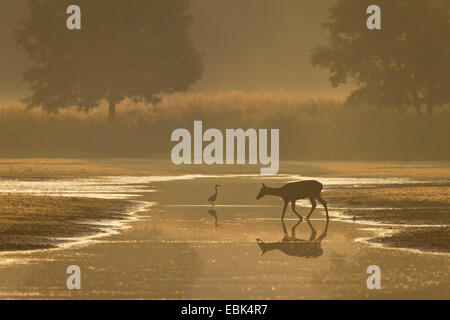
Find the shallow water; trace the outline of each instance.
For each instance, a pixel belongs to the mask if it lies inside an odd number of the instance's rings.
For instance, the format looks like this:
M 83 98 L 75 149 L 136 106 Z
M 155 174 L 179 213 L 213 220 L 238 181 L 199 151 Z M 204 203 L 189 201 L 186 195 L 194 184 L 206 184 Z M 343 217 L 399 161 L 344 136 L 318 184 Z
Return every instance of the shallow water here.
M 261 180 L 261 176 L 252 174 L 226 175 L 207 175 L 197 174 L 195 175 L 161 176 L 109 176 L 96 178 L 66 179 L 29 180 L 11 179 L 0 179 L 0 194 L 24 194 L 45 195 L 78 197 L 76 196 L 109 199 L 121 199 L 132 198 L 143 195 L 141 194 L 156 191 L 149 188 L 149 184 L 160 182 L 169 182 L 199 179 L 217 179 L 230 178 L 254 180 Z M 346 187 L 367 186 L 383 184 L 392 184 L 421 183 L 418 181 L 412 181 L 408 179 L 392 178 L 320 178 L 321 182 L 328 187 Z M 268 176 L 264 180 L 281 180 L 287 182 L 297 181 L 301 179 L 318 179 L 314 177 L 306 177 L 295 175 L 278 175 L 276 176 Z
M 331 220 L 327 226 L 322 209 L 319 205 L 312 217 L 311 224 L 302 221 L 294 230 L 295 241 L 282 241 L 292 237 L 293 228 L 297 222 L 293 213 L 287 212 L 285 226 L 280 221 L 282 202 L 276 198 L 255 199 L 261 177 L 253 175 L 192 175 L 172 177 L 108 177 L 95 179 L 56 180 L 39 183 L 30 181 L 13 184 L 3 181 L 0 185 L 0 192 L 15 192 L 41 194 L 82 195 L 129 198 L 156 204 L 147 210 L 136 213 L 138 219 L 127 221 L 128 228 L 58 250 L 43 250 L 30 253 L 12 253 L 2 256 L 10 264 L 0 266 L 0 298 L 138 298 L 241 299 L 266 298 L 274 299 L 343 298 L 450 298 L 449 285 L 449 256 L 380 248 L 360 241 L 386 229 L 373 230 L 374 226 L 346 221 L 337 207 L 330 210 Z M 359 179 L 334 178 L 326 181 L 327 185 L 341 186 L 391 183 L 415 183 L 409 180 Z M 66 268 L 73 264 L 80 266 L 82 273 L 82 290 L 72 291 L 66 289 Z M 382 274 L 382 290 L 370 290 L 366 288 L 367 267 L 373 264 L 380 266 Z M 216 183 L 223 185 L 219 192 L 217 204 L 213 209 L 206 202 Z M 293 176 L 263 178 L 275 186 L 298 178 Z M 309 211 L 309 204 L 304 208 L 299 201 L 299 211 L 304 217 Z

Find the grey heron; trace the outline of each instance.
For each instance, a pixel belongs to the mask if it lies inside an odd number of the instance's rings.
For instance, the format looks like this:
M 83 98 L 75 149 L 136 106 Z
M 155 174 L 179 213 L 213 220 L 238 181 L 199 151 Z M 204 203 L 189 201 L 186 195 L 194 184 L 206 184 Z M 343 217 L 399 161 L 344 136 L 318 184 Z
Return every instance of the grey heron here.
M 218 187 L 222 187 L 221 186 L 216 184 L 215 187 L 215 193 L 208 198 L 208 201 L 212 203 L 214 203 L 216 201 L 218 193 Z

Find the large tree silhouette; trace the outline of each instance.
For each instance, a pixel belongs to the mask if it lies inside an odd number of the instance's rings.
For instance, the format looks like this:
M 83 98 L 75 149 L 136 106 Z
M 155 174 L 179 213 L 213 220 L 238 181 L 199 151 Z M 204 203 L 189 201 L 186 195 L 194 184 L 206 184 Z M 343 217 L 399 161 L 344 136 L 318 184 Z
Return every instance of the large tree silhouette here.
M 450 103 L 450 0 L 376 0 L 382 11 L 382 30 L 369 30 L 366 26 L 366 8 L 374 2 L 369 0 L 338 0 L 335 6 L 331 8 L 328 22 L 323 25 L 329 32 L 328 44 L 316 48 L 312 55 L 312 61 L 314 65 L 329 69 L 331 73 L 330 81 L 335 87 L 349 80 L 356 82 L 357 88 L 351 94 L 347 102 L 365 103 L 404 110 L 413 106 L 419 113 L 424 109 L 431 113 L 433 107 Z
M 33 65 L 24 73 L 24 80 L 30 83 L 31 95 L 25 100 L 30 107 L 40 106 L 50 112 L 56 112 L 62 107 L 77 106 L 85 110 L 95 107 L 105 100 L 109 103 L 109 119 L 114 121 L 116 104 L 126 98 L 136 101 L 156 102 L 160 94 L 187 90 L 201 76 L 202 70 L 201 55 L 195 51 L 188 33 L 191 20 L 188 0 L 172 0 L 168 1 L 154 0 L 79 0 L 75 1 L 57 0 L 29 0 L 30 16 L 19 24 L 17 30 L 17 41 L 30 57 Z M 68 30 L 66 26 L 66 8 L 72 4 L 77 4 L 82 9 L 82 30 Z

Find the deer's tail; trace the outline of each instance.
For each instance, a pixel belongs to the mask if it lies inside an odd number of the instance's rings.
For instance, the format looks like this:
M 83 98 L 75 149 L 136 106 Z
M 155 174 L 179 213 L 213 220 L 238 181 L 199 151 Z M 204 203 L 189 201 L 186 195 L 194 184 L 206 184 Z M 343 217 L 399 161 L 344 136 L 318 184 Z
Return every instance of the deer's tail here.
M 323 184 L 319 182 L 318 181 L 319 191 L 319 195 L 320 193 L 323 189 Z

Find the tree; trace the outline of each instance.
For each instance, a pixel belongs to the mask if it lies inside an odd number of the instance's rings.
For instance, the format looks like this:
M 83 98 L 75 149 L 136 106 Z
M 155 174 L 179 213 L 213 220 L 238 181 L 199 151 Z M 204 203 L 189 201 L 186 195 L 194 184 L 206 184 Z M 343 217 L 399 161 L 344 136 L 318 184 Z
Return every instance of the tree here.
M 366 20 L 370 17 L 366 13 L 367 8 L 374 2 L 367 0 L 338 0 L 335 6 L 331 8 L 328 22 L 323 25 L 329 33 L 328 44 L 316 47 L 312 55 L 313 65 L 329 69 L 331 73 L 330 81 L 334 87 L 340 85 L 350 79 L 356 82 L 357 87 L 348 98 L 348 103 L 364 103 L 404 110 L 413 106 L 420 114 L 424 108 L 431 114 L 434 107 L 450 103 L 450 0 L 379 0 L 375 3 L 381 7 L 382 30 L 369 30 L 366 26 Z
M 189 8 L 189 0 L 173 0 L 169 1 L 151 0 L 77 0 L 76 4 L 81 8 L 81 30 L 69 30 L 65 20 L 70 17 L 65 11 L 74 1 L 60 0 L 29 0 L 30 16 L 19 24 L 16 33 L 18 43 L 30 57 L 32 65 L 24 74 L 24 80 L 30 83 L 31 95 L 25 99 L 29 107 L 39 106 L 49 112 L 56 112 L 62 107 L 77 106 L 85 111 L 100 104 L 103 99 L 109 103 L 109 119 L 114 121 L 116 104 L 128 97 L 134 101 L 157 102 L 160 94 L 188 90 L 193 83 L 200 78 L 202 71 L 202 57 L 194 48 L 188 33 L 192 17 L 187 12 Z

